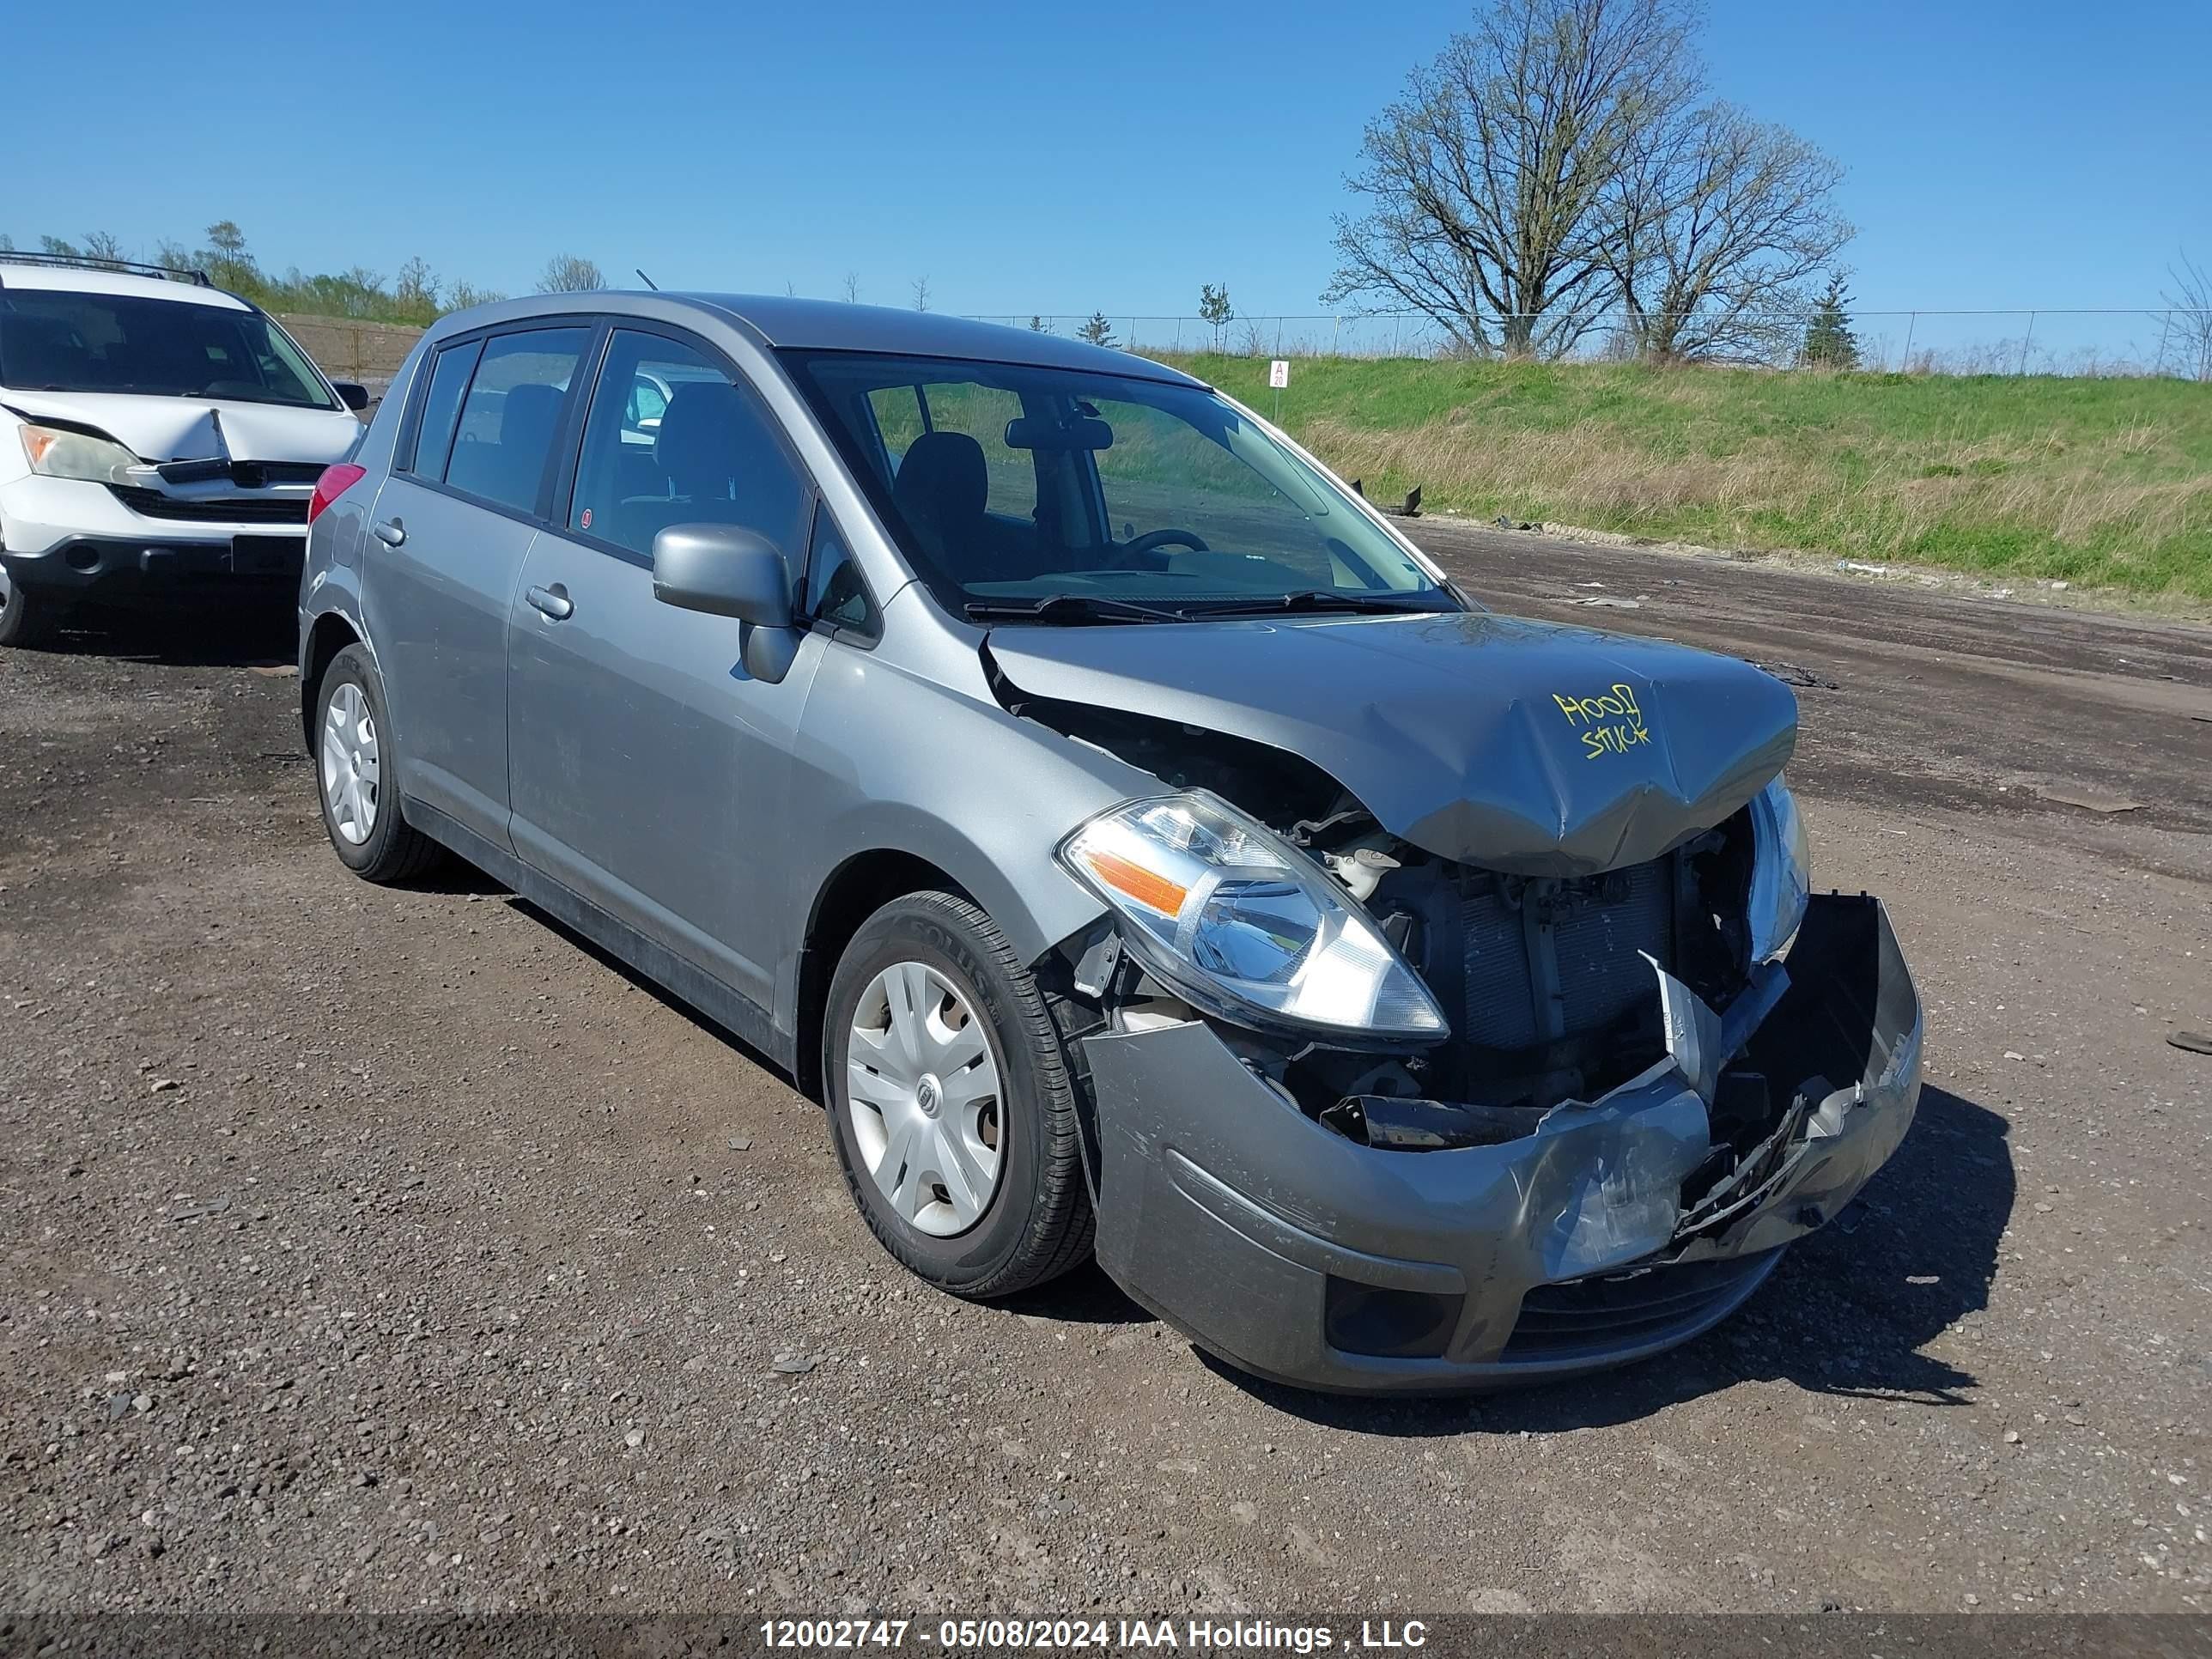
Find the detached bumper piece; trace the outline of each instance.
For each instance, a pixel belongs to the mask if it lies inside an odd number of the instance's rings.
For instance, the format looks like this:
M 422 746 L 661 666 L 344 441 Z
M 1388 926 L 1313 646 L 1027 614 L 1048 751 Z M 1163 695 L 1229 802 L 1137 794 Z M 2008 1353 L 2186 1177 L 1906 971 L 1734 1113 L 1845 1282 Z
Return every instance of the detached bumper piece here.
M 1918 1099 L 1923 1015 L 1880 901 L 1831 895 L 1814 899 L 1785 966 L 1759 975 L 1722 1016 L 1662 974 L 1668 1056 L 1596 1102 L 1568 1102 L 1547 1111 L 1360 1098 L 1311 1120 L 1242 1064 L 1207 1025 L 1194 1022 L 1085 1040 L 1100 1121 L 1098 1259 L 1132 1297 L 1243 1370 L 1301 1386 L 1349 1392 L 1448 1392 L 1563 1377 L 1632 1361 L 1685 1342 L 1726 1316 L 1759 1288 L 1787 1243 L 1836 1216 L 1903 1139 Z

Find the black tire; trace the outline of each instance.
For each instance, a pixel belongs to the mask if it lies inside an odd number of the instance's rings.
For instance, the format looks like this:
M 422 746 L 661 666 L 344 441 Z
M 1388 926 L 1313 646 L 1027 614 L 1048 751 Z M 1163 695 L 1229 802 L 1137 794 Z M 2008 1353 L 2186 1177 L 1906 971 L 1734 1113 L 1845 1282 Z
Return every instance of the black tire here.
M 832 1139 L 849 1189 L 868 1225 L 889 1253 L 922 1279 L 955 1295 L 978 1299 L 1010 1295 L 1063 1274 L 1088 1259 L 1095 1227 L 1082 1163 L 1075 1086 L 1042 991 L 988 915 L 965 899 L 943 892 L 922 892 L 897 899 L 875 913 L 854 934 L 832 976 L 823 1019 L 823 1075 Z M 922 1231 L 898 1213 L 870 1175 L 854 1144 L 847 1081 L 848 1051 L 860 999 L 878 974 L 900 961 L 918 961 L 948 976 L 978 1012 L 1003 1084 L 1000 1108 L 1002 1169 L 998 1186 L 979 1220 L 961 1234 L 944 1238 Z
M 46 595 L 28 591 L 11 580 L 0 586 L 0 647 L 33 647 L 43 642 L 51 634 L 57 608 L 53 601 Z
M 311 761 L 323 821 L 332 848 L 343 863 L 362 878 L 381 885 L 410 880 L 437 866 L 446 850 L 404 821 L 386 706 L 379 677 L 366 647 L 357 643 L 344 647 L 332 659 L 317 690 L 316 714 Z M 374 725 L 380 759 L 376 809 L 369 835 L 358 843 L 341 833 L 325 781 L 324 738 L 333 697 L 346 684 L 358 687 Z

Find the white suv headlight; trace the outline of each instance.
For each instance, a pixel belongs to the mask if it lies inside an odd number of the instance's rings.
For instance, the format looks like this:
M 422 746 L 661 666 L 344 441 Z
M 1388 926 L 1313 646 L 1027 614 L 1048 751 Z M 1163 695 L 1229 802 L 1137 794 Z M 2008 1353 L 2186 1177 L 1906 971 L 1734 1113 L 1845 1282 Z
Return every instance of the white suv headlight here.
M 138 465 L 137 458 L 118 443 L 64 428 L 25 424 L 19 431 L 29 468 L 35 474 L 54 477 L 105 483 L 112 481 L 118 470 Z
M 1806 913 L 1811 886 L 1808 839 L 1802 815 L 1793 797 L 1779 776 L 1770 782 L 1749 804 L 1754 834 L 1754 856 L 1749 897 L 1752 960 L 1756 964 L 1783 954 L 1792 941 Z
M 1209 793 L 1195 791 L 1169 798 L 1129 802 L 1084 823 L 1058 850 L 1063 865 L 1113 908 L 1126 925 L 1125 936 L 1150 971 L 1200 1008 L 1237 1024 L 1296 1026 L 1346 1036 L 1437 1041 L 1449 1034 L 1448 1022 L 1426 987 L 1358 906 L 1318 866 L 1264 826 Z

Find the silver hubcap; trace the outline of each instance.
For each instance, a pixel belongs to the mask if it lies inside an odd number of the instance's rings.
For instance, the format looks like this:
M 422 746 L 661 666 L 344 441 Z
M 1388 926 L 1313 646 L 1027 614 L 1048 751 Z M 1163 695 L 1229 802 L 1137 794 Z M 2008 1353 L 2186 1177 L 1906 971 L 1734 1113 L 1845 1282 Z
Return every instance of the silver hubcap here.
M 353 846 L 363 844 L 374 831 L 378 811 L 380 763 L 377 731 L 363 693 L 357 684 L 349 682 L 339 685 L 331 696 L 322 738 L 321 765 L 323 787 L 331 819 L 339 835 Z
M 12 597 L 12 581 L 4 564 L 0 564 L 0 611 L 4 611 Z
M 1004 1123 L 999 1071 L 981 1023 L 963 995 L 946 976 L 921 962 L 902 962 L 886 969 L 867 985 L 856 1007 L 848 1044 L 847 1109 L 856 1148 L 872 1178 L 898 1214 L 925 1233 L 947 1237 L 972 1228 L 989 1206 L 1003 1170 Z

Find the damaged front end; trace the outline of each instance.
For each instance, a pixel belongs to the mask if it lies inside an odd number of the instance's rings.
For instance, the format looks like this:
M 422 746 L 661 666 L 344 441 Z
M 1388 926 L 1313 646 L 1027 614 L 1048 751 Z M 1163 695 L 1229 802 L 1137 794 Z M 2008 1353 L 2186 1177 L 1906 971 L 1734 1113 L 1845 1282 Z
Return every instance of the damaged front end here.
M 1386 830 L 1323 773 L 1281 750 L 1122 714 L 1046 708 L 1042 715 L 1184 787 L 1164 819 L 1212 826 L 1207 875 L 1123 843 L 1071 842 L 1069 866 L 1116 906 L 1114 926 L 1071 946 L 1069 977 L 1095 1112 L 1091 1144 L 1101 1264 L 1136 1298 L 1239 1367 L 1302 1385 L 1357 1391 L 1489 1387 L 1590 1370 L 1657 1352 L 1706 1329 L 1753 1293 L 1789 1242 L 1832 1218 L 1900 1142 L 1919 1092 L 1922 1009 L 1884 908 L 1874 897 L 1806 895 L 1802 830 L 1778 778 L 1705 830 L 1690 821 L 1659 855 L 1592 874 L 1528 875 L 1443 857 Z M 1304 1006 L 1265 990 L 1272 949 L 1318 963 L 1336 953 Z M 1132 866 L 1136 902 L 1082 862 L 1097 845 Z M 1347 915 L 1291 892 L 1319 872 Z M 1383 957 L 1425 994 L 1431 1024 Z M 1252 812 L 1188 787 L 1204 779 Z M 1239 849 L 1240 820 L 1267 844 Z

